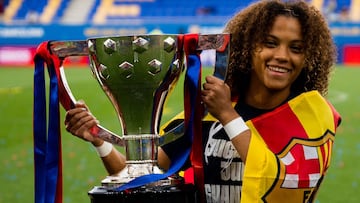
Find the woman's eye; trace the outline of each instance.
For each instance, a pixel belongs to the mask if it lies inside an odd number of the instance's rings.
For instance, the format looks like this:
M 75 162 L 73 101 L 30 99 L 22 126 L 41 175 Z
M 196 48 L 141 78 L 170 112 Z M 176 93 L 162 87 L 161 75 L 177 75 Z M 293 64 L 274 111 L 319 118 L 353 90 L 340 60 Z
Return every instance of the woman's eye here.
M 291 46 L 290 48 L 293 52 L 298 53 L 302 53 L 303 52 L 303 48 L 300 46 Z
M 265 41 L 264 44 L 266 47 L 272 48 L 276 47 L 276 43 L 273 41 Z

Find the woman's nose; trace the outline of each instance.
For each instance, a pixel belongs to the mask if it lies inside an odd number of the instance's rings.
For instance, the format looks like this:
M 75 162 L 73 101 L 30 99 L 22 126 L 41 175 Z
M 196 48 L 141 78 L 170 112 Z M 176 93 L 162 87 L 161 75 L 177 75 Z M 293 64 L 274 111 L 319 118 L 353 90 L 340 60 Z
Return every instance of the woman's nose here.
M 285 46 L 279 46 L 278 48 L 273 51 L 275 51 L 274 56 L 276 60 L 283 61 L 288 61 L 289 59 L 289 49 Z

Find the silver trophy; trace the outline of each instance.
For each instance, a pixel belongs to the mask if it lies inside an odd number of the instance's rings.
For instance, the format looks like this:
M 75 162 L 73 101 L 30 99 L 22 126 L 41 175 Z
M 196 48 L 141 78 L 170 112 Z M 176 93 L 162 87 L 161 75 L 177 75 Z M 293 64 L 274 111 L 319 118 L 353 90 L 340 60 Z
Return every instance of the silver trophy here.
M 102 182 L 102 188 L 112 188 L 120 186 L 138 177 L 145 175 L 163 173 L 157 164 L 157 150 L 159 146 L 173 141 L 182 136 L 185 128 L 183 123 L 161 136 L 159 134 L 159 127 L 164 103 L 180 76 L 184 71 L 184 64 L 183 35 L 140 35 L 138 36 L 117 36 L 94 38 L 83 41 L 54 41 L 49 43 L 51 52 L 61 58 L 72 56 L 89 56 L 91 70 L 94 76 L 114 106 L 121 124 L 122 136 L 116 134 L 99 125 L 95 126 L 92 130 L 93 135 L 119 146 L 124 146 L 126 154 L 126 166 L 119 174 L 107 177 Z M 200 35 L 196 45 L 198 51 L 212 49 L 216 49 L 215 75 L 224 79 L 226 71 L 229 53 L 229 34 L 214 34 L 212 35 Z M 60 68 L 59 87 L 60 95 L 67 98 L 68 102 L 62 102 L 65 109 L 72 108 L 76 101 L 68 85 L 63 67 Z M 156 186 L 178 184 L 177 180 L 169 178 L 150 184 Z
M 111 101 L 116 110 L 118 116 L 121 123 L 126 152 L 126 167 L 116 176 L 109 177 L 103 181 L 103 184 L 121 184 L 126 183 L 139 176 L 162 172 L 157 166 L 157 149 L 159 145 L 159 124 L 162 112 L 164 102 L 167 97 L 168 93 L 174 86 L 183 70 L 183 60 L 181 47 L 177 46 L 178 38 L 176 35 L 150 35 L 146 36 L 131 36 L 88 39 L 88 45 L 91 62 L 91 68 L 95 77 Z

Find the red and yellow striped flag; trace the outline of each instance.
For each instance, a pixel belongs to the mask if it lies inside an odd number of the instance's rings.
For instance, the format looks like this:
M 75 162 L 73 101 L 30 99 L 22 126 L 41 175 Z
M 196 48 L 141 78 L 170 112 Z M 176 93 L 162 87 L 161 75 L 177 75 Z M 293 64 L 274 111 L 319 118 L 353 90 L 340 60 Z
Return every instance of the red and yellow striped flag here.
M 330 164 L 332 148 L 335 136 L 336 129 L 340 121 L 340 116 L 332 106 L 316 91 L 312 91 L 302 94 L 271 112 L 246 122 L 252 132 L 252 135 L 246 162 L 243 183 L 241 203 L 274 202 L 297 202 L 301 203 L 313 201 L 318 188 Z

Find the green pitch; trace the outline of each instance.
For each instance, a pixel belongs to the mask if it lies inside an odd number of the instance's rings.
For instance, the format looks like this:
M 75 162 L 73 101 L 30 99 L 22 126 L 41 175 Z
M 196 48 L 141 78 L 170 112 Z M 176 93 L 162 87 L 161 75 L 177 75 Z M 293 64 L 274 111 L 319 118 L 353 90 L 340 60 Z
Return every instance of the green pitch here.
M 0 180 L 2 185 L 0 193 L 0 203 L 6 202 L 19 203 L 34 201 L 34 179 L 32 123 L 33 109 L 33 67 L 28 68 L 10 67 L 0 67 L 0 151 L 1 155 Z M 328 98 L 342 115 L 342 123 L 337 133 L 333 154 L 332 164 L 324 181 L 316 202 L 329 203 L 358 202 L 360 198 L 360 143 L 360 91 L 359 86 L 360 68 L 338 66 L 332 78 Z M 64 203 L 83 202 L 91 202 L 86 193 L 94 186 L 99 185 L 102 179 L 107 175 L 97 155 L 92 146 L 66 132 L 62 124 L 62 131 L 63 169 L 64 191 L 63 195 Z M 120 125 L 113 109 L 107 98 L 91 75 L 90 70 L 86 68 L 66 68 L 67 79 L 76 98 L 85 100 L 92 112 L 105 128 L 120 134 Z M 182 110 L 182 81 L 180 80 L 166 104 L 162 122 L 167 120 Z M 61 122 L 63 121 L 65 112 L 61 109 Z

